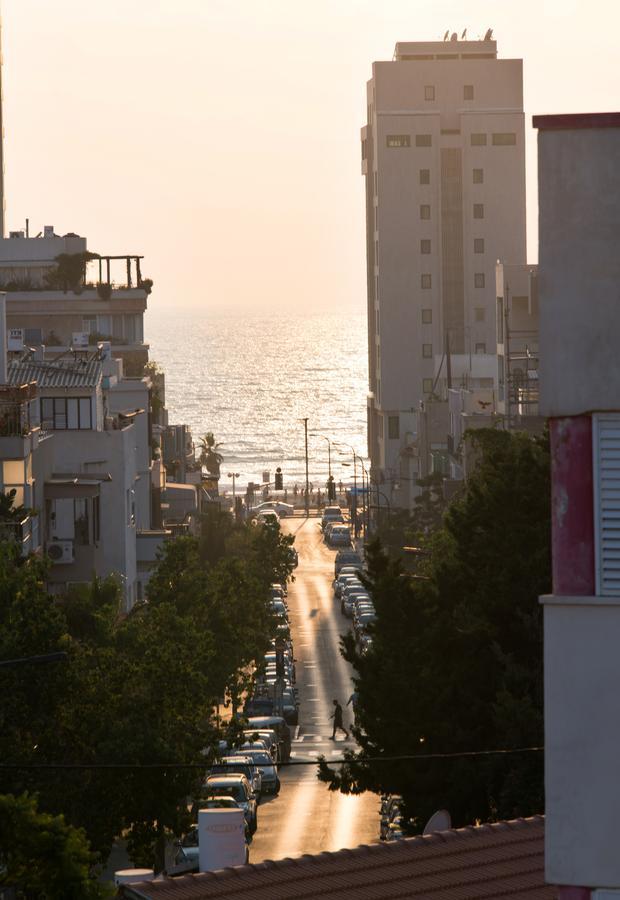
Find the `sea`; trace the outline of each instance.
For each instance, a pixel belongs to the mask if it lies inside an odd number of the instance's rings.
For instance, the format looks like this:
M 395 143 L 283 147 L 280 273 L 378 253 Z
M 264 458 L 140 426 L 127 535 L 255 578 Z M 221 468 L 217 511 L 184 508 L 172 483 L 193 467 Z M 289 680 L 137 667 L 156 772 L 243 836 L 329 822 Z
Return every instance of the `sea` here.
M 160 309 L 154 303 L 145 317 L 145 339 L 150 345 L 150 357 L 164 369 L 166 377 L 166 402 L 170 422 L 189 425 L 196 443 L 207 432 L 213 432 L 224 460 L 221 469 L 220 491 L 231 487 L 229 473 L 238 473 L 237 486 L 242 489 L 249 482 L 273 481 L 276 466 L 282 470 L 285 489 L 305 484 L 305 451 L 304 418 L 308 419 L 309 478 L 313 487 L 323 489 L 328 476 L 330 449 L 332 475 L 345 485 L 353 480 L 353 451 L 366 461 L 366 398 L 368 390 L 366 316 L 350 312 L 300 315 L 216 315 L 194 309 L 169 311 Z

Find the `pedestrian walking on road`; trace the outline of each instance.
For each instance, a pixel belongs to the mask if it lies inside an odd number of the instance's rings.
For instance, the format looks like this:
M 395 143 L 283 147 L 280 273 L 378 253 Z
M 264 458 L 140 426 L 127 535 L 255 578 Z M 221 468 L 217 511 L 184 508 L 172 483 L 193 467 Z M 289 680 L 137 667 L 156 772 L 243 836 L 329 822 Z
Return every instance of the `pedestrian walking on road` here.
M 344 728 L 343 721 L 343 710 L 338 700 L 334 699 L 333 701 L 334 707 L 334 711 L 331 717 L 334 720 L 333 731 L 331 739 L 335 741 L 336 731 L 338 730 L 343 731 L 345 735 L 345 739 L 349 739 L 349 732 Z

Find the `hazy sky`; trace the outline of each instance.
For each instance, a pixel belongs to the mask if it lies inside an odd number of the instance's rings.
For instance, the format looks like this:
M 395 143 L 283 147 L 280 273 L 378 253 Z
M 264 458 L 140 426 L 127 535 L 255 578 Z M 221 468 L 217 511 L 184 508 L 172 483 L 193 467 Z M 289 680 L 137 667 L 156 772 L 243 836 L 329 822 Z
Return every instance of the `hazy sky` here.
M 34 234 L 45 224 L 87 235 L 90 248 L 102 253 L 144 253 L 143 272 L 156 281 L 151 303 L 171 309 L 197 305 L 214 310 L 364 309 L 365 263 L 363 180 L 360 174 L 359 130 L 365 118 L 365 86 L 374 60 L 391 58 L 395 41 L 441 39 L 447 27 L 475 37 L 493 26 L 500 57 L 524 57 L 526 126 L 528 137 L 528 232 L 530 261 L 536 261 L 535 137 L 531 125 L 532 114 L 620 109 L 620 0 L 492 0 L 426 0 L 230 0 L 3 0 L 3 31 L 7 229 L 20 228 L 28 215 Z

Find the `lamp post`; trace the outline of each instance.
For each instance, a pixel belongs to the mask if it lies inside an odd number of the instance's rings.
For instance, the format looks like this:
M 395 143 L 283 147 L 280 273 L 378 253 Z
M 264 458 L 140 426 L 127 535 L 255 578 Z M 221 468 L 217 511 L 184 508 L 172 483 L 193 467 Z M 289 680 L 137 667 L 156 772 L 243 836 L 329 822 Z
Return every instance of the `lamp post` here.
M 234 503 L 236 495 L 236 478 L 240 477 L 240 473 L 236 472 L 229 472 L 228 475 L 229 478 L 232 478 L 232 486 L 233 506 L 234 508 Z

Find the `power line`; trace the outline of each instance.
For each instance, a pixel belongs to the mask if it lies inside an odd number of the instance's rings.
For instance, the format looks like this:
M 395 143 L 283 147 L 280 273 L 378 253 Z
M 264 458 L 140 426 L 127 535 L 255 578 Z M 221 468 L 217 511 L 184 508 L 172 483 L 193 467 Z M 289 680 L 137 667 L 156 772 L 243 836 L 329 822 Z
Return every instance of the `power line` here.
M 329 765 L 340 765 L 352 762 L 373 763 L 427 761 L 443 759 L 453 759 L 537 753 L 544 752 L 544 745 L 520 748 L 454 752 L 450 753 L 437 753 L 366 757 L 349 759 L 345 758 L 328 760 L 324 757 L 305 760 L 293 760 L 274 764 L 279 768 L 310 765 L 315 766 L 321 761 Z M 201 763 L 141 763 L 137 764 L 127 763 L 0 763 L 0 771 L 15 770 L 125 770 L 129 771 L 150 770 L 205 770 L 210 768 L 211 763 L 203 762 Z

